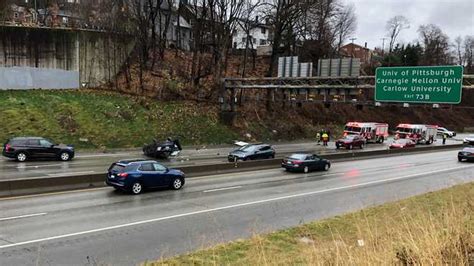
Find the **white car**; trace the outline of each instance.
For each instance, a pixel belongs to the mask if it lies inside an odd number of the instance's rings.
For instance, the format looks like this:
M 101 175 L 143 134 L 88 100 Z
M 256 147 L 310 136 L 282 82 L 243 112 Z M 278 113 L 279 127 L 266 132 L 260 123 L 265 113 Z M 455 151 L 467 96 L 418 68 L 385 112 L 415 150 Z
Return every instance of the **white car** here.
M 450 138 L 454 137 L 455 135 L 456 137 L 456 132 L 448 130 L 448 129 L 442 127 L 438 127 L 437 130 L 437 134 L 443 136 L 441 135 L 445 134 Z
M 463 139 L 463 143 L 466 144 L 474 145 L 474 135 L 469 135 L 469 136 Z

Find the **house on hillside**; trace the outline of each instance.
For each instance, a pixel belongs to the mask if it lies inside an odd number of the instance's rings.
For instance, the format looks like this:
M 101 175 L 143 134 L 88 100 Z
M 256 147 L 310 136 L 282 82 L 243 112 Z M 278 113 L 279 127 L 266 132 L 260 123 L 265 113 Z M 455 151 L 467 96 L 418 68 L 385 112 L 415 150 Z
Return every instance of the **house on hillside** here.
M 247 49 L 257 50 L 261 46 L 269 46 L 271 43 L 272 34 L 271 32 L 272 28 L 269 24 L 259 22 L 258 16 L 253 20 L 248 21 L 244 19 L 239 19 L 237 29 L 233 32 L 232 39 L 232 44 L 233 49 L 239 50 L 249 48 Z
M 373 55 L 373 51 L 372 51 L 368 48 L 366 43 L 365 47 L 357 44 L 351 43 L 350 43 L 341 47 L 339 51 L 339 54 L 344 57 L 349 57 L 356 58 L 360 59 L 361 63 L 364 64 L 370 64 Z
M 204 45 L 210 49 L 214 45 L 214 41 L 213 30 L 223 28 L 223 24 L 219 20 L 218 15 L 207 8 L 189 3 L 187 0 L 181 0 L 180 2 L 179 11 L 183 19 L 187 21 L 192 29 L 191 40 L 191 47 L 194 47 L 194 45 Z M 198 44 L 194 42 L 200 42 Z

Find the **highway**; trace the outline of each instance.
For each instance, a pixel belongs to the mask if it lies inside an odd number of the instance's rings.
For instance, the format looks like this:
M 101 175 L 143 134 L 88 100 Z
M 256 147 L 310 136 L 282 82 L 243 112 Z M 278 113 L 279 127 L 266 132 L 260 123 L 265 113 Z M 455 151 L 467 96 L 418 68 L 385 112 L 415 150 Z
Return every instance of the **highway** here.
M 134 150 L 130 151 L 118 151 L 106 153 L 94 153 L 88 152 L 84 153 L 78 152 L 75 159 L 69 162 L 51 161 L 42 161 L 38 160 L 19 163 L 13 160 L 0 157 L 0 180 L 7 180 L 31 178 L 37 178 L 84 175 L 100 173 L 105 173 L 108 167 L 113 163 L 121 159 L 140 158 L 144 157 L 143 153 L 139 150 Z M 231 150 L 236 148 L 236 146 L 222 146 L 224 147 L 194 148 L 189 148 L 185 147 L 179 157 L 168 160 L 162 160 L 163 164 L 170 167 L 177 167 L 197 165 L 208 165 L 226 162 L 227 155 Z M 278 156 L 282 156 L 292 152 L 301 151 L 309 151 L 323 155 L 325 154 L 351 152 L 361 152 L 358 148 L 350 152 L 344 149 L 336 150 L 333 142 L 326 148 L 313 142 L 296 142 L 292 143 L 275 144 L 274 147 Z M 369 144 L 362 151 L 388 149 L 390 139 L 383 144 Z M 460 144 L 461 135 L 455 139 L 449 139 L 446 144 Z M 439 140 L 431 145 L 441 145 L 441 140 Z
M 0 265 L 135 265 L 141 262 L 175 255 L 235 239 L 248 237 L 255 233 L 267 232 L 388 202 L 474 180 L 474 164 L 457 162 L 456 151 L 441 151 L 435 152 L 334 163 L 329 172 L 316 172 L 307 174 L 287 173 L 280 169 L 202 177 L 189 179 L 182 191 L 161 190 L 148 192 L 136 197 L 115 191 L 111 188 L 101 188 L 4 199 L 0 199 Z

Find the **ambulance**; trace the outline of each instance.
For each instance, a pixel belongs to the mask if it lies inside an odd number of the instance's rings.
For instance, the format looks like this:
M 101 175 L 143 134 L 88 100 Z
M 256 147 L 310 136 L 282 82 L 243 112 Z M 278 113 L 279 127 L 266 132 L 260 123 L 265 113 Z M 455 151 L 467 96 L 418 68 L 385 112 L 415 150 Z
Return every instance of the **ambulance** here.
M 420 144 L 430 144 L 434 142 L 436 138 L 437 130 L 437 125 L 413 124 L 399 124 L 396 129 L 395 139 L 403 138 L 407 138 L 412 139 L 415 143 Z
M 388 132 L 389 125 L 386 123 L 364 122 L 349 122 L 345 125 L 344 132 L 344 136 L 351 135 L 358 135 L 366 139 L 367 142 L 382 143 L 386 140 L 389 135 L 389 130 Z

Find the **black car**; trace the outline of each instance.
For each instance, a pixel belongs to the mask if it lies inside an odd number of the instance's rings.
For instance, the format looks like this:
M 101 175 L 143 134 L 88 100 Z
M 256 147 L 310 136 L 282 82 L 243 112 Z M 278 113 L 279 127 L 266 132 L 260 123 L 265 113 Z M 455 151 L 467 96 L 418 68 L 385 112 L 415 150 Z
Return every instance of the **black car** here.
M 472 147 L 467 147 L 463 149 L 464 150 L 458 152 L 458 161 L 462 162 L 463 161 L 474 161 L 474 146 L 470 146 Z
M 112 164 L 108 170 L 106 184 L 115 188 L 136 194 L 140 194 L 144 189 L 164 187 L 169 187 L 176 190 L 181 189 L 185 183 L 185 175 L 182 171 L 168 168 L 153 160 L 123 160 Z
M 228 162 L 243 161 L 251 160 L 266 159 L 275 158 L 275 151 L 270 145 L 266 144 L 249 144 L 241 147 L 229 153 L 228 158 Z
M 305 173 L 316 170 L 321 170 L 328 171 L 331 166 L 331 164 L 329 160 L 321 158 L 314 154 L 310 154 L 301 153 L 297 154 L 293 154 L 290 156 L 283 159 L 281 165 L 285 170 L 290 171 L 301 171 Z
M 69 145 L 60 144 L 56 144 L 48 139 L 40 137 L 18 137 L 8 140 L 4 145 L 3 152 L 3 156 L 15 159 L 20 162 L 23 162 L 31 158 L 52 159 L 57 159 L 63 161 L 68 161 L 72 159 L 75 155 L 74 147 Z
M 158 141 L 154 139 L 152 143 L 144 146 L 143 149 L 144 154 L 149 157 L 157 158 L 162 159 L 167 159 L 171 156 L 177 156 L 180 152 L 182 149 L 179 139 L 174 139 L 168 138 L 166 141 L 162 142 L 158 142 Z

